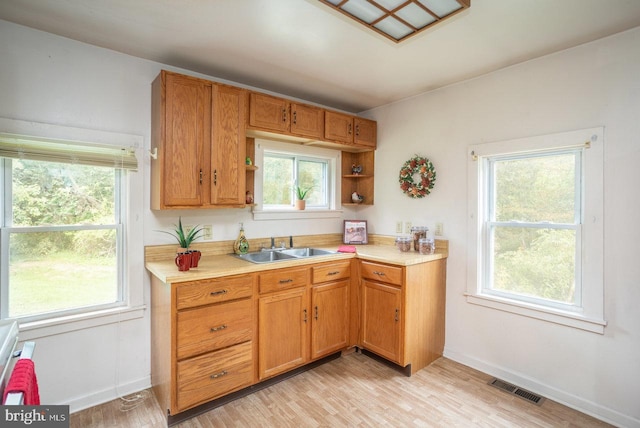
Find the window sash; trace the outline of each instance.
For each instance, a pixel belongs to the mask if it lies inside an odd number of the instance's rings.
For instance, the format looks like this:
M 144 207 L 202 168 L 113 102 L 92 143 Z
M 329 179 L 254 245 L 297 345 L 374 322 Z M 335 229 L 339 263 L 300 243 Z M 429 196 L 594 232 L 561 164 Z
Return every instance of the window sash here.
M 264 158 L 270 158 L 287 159 L 292 162 L 292 174 L 291 181 L 293 184 L 291 187 L 291 204 L 287 205 L 279 204 L 263 204 L 263 209 L 288 209 L 293 208 L 296 199 L 295 188 L 300 182 L 300 163 L 304 162 L 317 163 L 322 165 L 322 177 L 320 177 L 321 183 L 320 188 L 314 188 L 314 192 L 320 192 L 321 204 L 307 204 L 307 208 L 329 209 L 330 201 L 331 184 L 329 179 L 330 175 L 330 160 L 320 157 L 305 156 L 296 154 L 283 153 L 276 151 L 264 150 Z
M 122 200 L 125 196 L 123 185 L 123 173 L 119 168 L 115 168 L 114 195 L 114 223 L 108 224 L 26 226 L 12 227 L 13 215 L 12 174 L 12 159 L 0 159 L 0 169 L 4 172 L 0 178 L 0 186 L 3 190 L 3 196 L 0 200 L 3 216 L 0 229 L 0 319 L 8 319 L 9 311 L 9 262 L 10 238 L 11 234 L 95 230 L 116 230 L 116 292 L 117 298 L 115 302 L 87 306 L 76 308 L 58 310 L 47 313 L 28 315 L 19 318 L 23 321 L 36 321 L 49 318 L 63 316 L 116 307 L 126 304 L 125 300 L 124 243 L 124 217 Z
M 482 278 L 478 289 L 482 293 L 508 299 L 570 311 L 578 311 L 582 309 L 582 224 L 584 208 L 582 204 L 583 199 L 582 194 L 584 190 L 582 176 L 582 167 L 584 146 L 532 152 L 490 156 L 483 159 L 484 183 L 484 220 L 483 233 L 481 233 L 482 245 Z M 495 272 L 495 230 L 506 227 L 528 229 L 542 229 L 571 230 L 575 232 L 576 239 L 574 254 L 574 281 L 575 287 L 573 303 L 566 303 L 535 296 L 527 295 L 496 289 L 493 280 Z M 538 222 L 516 221 L 496 221 L 496 163 L 503 161 L 535 159 L 545 156 L 568 155 L 574 155 L 574 216 L 573 223 L 561 223 L 546 221 Z

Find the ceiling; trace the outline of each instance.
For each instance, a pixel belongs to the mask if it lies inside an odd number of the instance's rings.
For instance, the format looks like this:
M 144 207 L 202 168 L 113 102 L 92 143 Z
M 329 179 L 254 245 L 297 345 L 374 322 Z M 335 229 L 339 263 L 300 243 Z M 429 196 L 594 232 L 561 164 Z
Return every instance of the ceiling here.
M 477 76 L 514 64 L 571 47 L 635 27 L 640 26 L 640 0 L 472 0 L 469 9 L 399 44 L 393 42 L 315 0 L 0 0 L 0 18 L 40 30 L 169 65 L 356 113 Z

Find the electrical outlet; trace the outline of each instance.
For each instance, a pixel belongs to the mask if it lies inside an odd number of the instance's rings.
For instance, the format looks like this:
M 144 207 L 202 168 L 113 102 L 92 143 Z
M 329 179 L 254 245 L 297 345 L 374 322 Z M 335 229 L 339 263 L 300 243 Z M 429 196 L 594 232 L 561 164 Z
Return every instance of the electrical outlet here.
M 404 221 L 404 230 L 406 234 L 407 234 L 411 233 L 412 223 L 410 221 L 406 221 L 405 223 Z
M 435 224 L 435 229 L 434 234 L 437 236 L 442 236 L 443 234 L 443 223 L 439 222 Z
M 396 221 L 396 228 L 395 232 L 401 234 L 403 229 L 403 222 L 401 221 Z
M 203 239 L 208 241 L 213 239 L 212 232 L 212 225 L 204 225 L 203 227 L 202 225 L 203 235 Z

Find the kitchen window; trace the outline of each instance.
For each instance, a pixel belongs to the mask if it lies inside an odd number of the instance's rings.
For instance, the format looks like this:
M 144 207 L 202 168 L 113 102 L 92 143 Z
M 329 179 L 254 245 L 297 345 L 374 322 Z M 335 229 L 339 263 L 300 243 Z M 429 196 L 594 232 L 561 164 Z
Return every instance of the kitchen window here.
M 0 240 L 0 261 L 2 269 L 0 276 L 0 318 L 5 319 L 18 319 L 23 323 L 36 322 L 120 308 L 132 303 L 128 285 L 126 224 L 128 216 L 128 171 L 138 168 L 133 149 L 0 133 L 0 162 L 2 194 L 2 218 Z
M 475 257 L 470 258 L 468 302 L 599 332 L 603 330 L 602 216 L 602 128 L 472 146 L 470 150 L 469 185 L 470 201 L 470 235 L 475 238 L 473 248 Z
M 336 211 L 337 198 L 340 194 L 337 185 L 336 170 L 341 158 L 340 151 L 265 140 L 256 140 L 256 163 L 259 167 L 255 185 L 255 199 L 256 205 L 254 212 L 254 219 L 314 218 L 333 217 L 339 215 Z M 306 207 L 304 211 L 295 210 L 296 192 L 296 187 L 300 187 L 303 191 L 308 190 L 306 198 Z

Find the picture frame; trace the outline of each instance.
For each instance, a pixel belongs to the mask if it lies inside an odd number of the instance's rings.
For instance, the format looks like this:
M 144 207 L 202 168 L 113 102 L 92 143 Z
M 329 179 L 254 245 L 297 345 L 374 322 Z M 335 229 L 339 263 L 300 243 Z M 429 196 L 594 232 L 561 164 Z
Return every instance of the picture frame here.
M 368 244 L 367 222 L 366 220 L 344 220 L 343 237 L 343 244 Z

